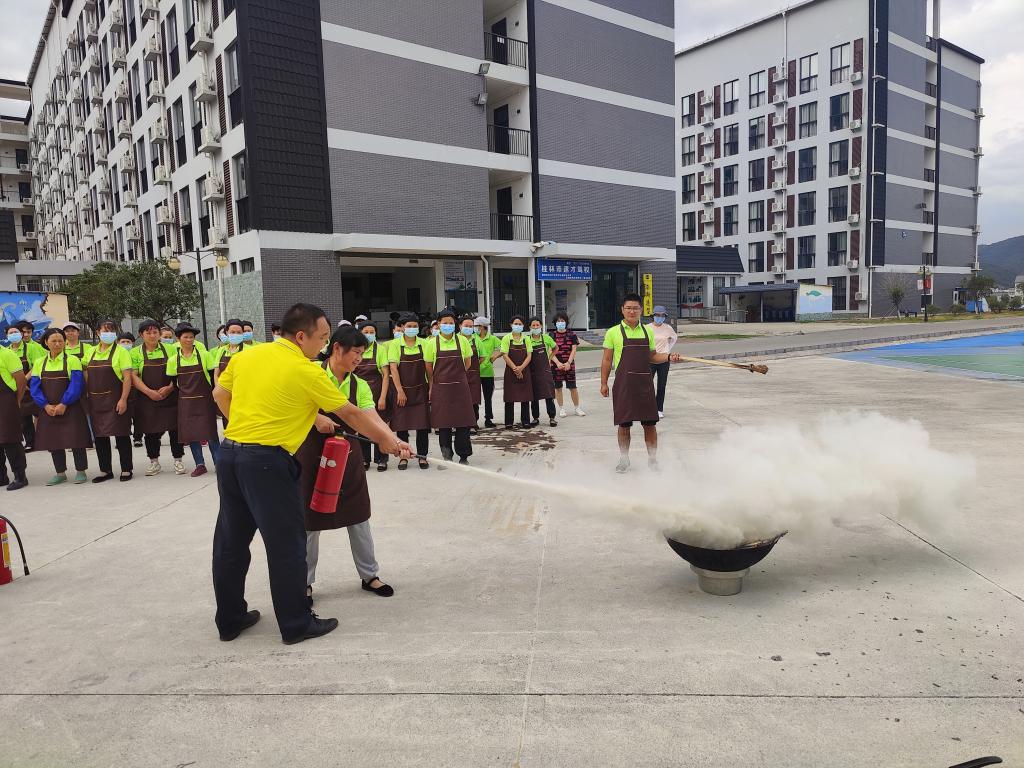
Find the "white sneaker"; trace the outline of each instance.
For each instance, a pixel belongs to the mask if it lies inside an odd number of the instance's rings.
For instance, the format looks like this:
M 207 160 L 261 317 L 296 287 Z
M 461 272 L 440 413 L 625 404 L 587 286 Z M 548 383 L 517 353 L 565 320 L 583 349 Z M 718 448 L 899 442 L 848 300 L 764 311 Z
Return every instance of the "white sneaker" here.
M 150 461 L 149 466 L 145 472 L 145 476 L 155 476 L 161 472 L 161 466 L 158 460 L 154 459 Z
M 559 417 L 561 418 L 565 418 L 566 416 L 566 412 L 565 408 L 561 408 L 559 411 Z
M 174 470 L 177 475 L 182 475 L 186 474 L 186 470 L 182 461 L 180 460 L 175 460 L 173 464 Z
M 586 413 L 581 407 L 577 406 L 575 409 L 575 415 L 581 417 L 588 415 Z
M 664 412 L 660 411 L 658 413 L 659 418 L 664 418 Z

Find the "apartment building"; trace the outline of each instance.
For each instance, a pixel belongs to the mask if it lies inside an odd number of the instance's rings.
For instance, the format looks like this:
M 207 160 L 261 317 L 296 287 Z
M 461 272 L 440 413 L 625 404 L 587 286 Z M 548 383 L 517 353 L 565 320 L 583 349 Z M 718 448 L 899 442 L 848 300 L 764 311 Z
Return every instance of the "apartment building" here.
M 176 256 L 184 272 L 202 275 L 210 324 L 229 314 L 251 317 L 266 329 L 297 299 L 320 303 L 335 317 L 365 313 L 383 321 L 394 310 L 432 311 L 447 303 L 507 320 L 514 313 L 568 311 L 579 329 L 615 323 L 618 296 L 652 274 L 658 304 L 675 295 L 675 259 L 672 217 L 677 185 L 669 149 L 675 139 L 672 0 L 431 0 L 401 4 L 377 0 L 66 0 L 51 8 L 30 77 L 40 249 L 74 258 L 129 260 Z
M 954 290 L 976 265 L 979 186 L 981 58 L 944 40 L 939 33 L 940 9 L 934 0 L 932 34 L 928 35 L 928 0 L 810 0 L 677 53 L 677 94 L 681 108 L 679 168 L 681 192 L 677 223 L 680 243 L 738 246 L 746 271 L 738 286 L 724 289 L 750 319 L 793 320 L 799 311 L 799 283 L 830 287 L 833 315 L 884 314 L 891 309 L 886 292 L 895 281 L 924 302 L 950 307 Z

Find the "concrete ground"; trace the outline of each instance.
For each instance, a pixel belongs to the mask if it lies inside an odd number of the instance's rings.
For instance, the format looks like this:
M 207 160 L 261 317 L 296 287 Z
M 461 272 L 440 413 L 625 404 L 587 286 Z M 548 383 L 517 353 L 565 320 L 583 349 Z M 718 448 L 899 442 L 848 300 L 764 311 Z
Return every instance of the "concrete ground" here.
M 1019 386 L 820 357 L 774 359 L 768 377 L 695 367 L 673 372 L 662 441 L 684 455 L 709 444 L 727 425 L 810 419 L 830 409 L 854 407 L 922 420 L 939 447 L 970 452 L 979 460 L 978 490 L 960 520 L 939 536 L 920 535 L 879 515 L 811 542 L 788 537 L 751 573 L 740 596 L 708 596 L 656 532 L 511 492 L 507 486 L 455 470 L 372 474 L 373 524 L 382 575 L 398 592 L 386 600 L 360 590 L 343 532 L 324 535 L 316 610 L 342 622 L 335 634 L 295 646 L 282 646 L 272 614 L 263 550 L 256 542 L 248 590 L 250 605 L 265 612 L 262 622 L 232 643 L 219 642 L 214 628 L 209 552 L 217 503 L 215 477 L 140 476 L 128 485 L 41 487 L 51 470 L 47 455 L 30 456 L 30 489 L 0 496 L 0 507 L 21 529 L 34 573 L 0 589 L 0 714 L 3 766 L 407 766 L 944 766 L 990 753 L 1024 767 L 1024 519 L 1021 515 L 1020 436 L 1024 430 Z M 532 478 L 582 452 L 597 474 L 610 472 L 616 454 L 609 408 L 590 379 L 580 385 L 588 417 L 571 417 L 528 437 L 481 436 L 473 463 Z M 626 475 L 623 491 L 640 494 L 646 482 L 673 482 L 670 466 L 661 476 Z

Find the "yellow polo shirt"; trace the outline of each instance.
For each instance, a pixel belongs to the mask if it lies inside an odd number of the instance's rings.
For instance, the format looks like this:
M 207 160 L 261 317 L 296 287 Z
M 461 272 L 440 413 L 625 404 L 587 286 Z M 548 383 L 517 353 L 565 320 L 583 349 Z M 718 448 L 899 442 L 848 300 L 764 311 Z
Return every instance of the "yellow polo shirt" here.
M 224 436 L 237 442 L 280 447 L 293 454 L 299 449 L 313 425 L 318 411 L 333 412 L 349 402 L 345 394 L 339 391 L 319 365 L 312 365 L 294 342 L 281 338 L 274 343 L 252 346 L 243 354 L 238 354 L 220 376 L 218 385 L 232 394 L 228 425 Z

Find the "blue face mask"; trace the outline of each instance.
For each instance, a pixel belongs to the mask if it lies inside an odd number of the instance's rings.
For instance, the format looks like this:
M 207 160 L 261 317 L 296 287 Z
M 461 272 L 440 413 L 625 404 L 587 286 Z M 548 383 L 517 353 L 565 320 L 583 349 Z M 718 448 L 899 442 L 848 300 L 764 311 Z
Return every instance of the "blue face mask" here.
M 512 324 L 511 328 L 512 332 L 517 333 L 521 333 L 525 327 L 521 324 L 516 322 L 516 324 Z
M 653 317 L 654 325 L 662 325 L 665 321 L 666 318 L 664 316 L 656 315 Z
M 364 330 L 363 334 L 368 344 L 372 344 L 375 342 L 376 336 L 375 332 L 365 332 Z
M 461 327 L 461 333 L 466 336 L 474 336 L 474 328 L 470 327 Z
M 436 337 L 440 334 L 440 330 L 437 328 L 433 328 L 432 330 L 431 328 L 431 333 L 432 337 Z
M 17 344 L 21 342 L 24 336 L 19 332 L 12 332 L 7 335 L 7 339 L 10 344 Z
M 229 344 L 236 345 L 243 343 L 245 334 L 229 333 L 227 336 L 227 340 Z
M 543 332 L 543 328 L 537 327 L 539 328 L 531 328 L 531 334 L 535 336 L 540 336 Z
M 567 325 L 566 323 L 562 321 L 558 321 L 555 325 L 557 330 L 561 332 L 566 330 Z
M 223 343 L 228 343 L 229 339 L 228 335 L 223 333 L 219 335 L 219 340 Z
M 105 344 L 110 344 L 114 343 L 117 339 L 117 333 L 108 331 L 106 332 L 101 332 L 99 335 L 100 341 Z
M 177 341 L 173 338 L 167 338 L 161 337 L 161 343 L 168 345 L 172 345 Z
M 254 336 L 253 331 L 244 331 L 242 335 L 243 341 L 248 342 L 252 341 Z
M 397 330 L 393 332 L 393 338 L 397 340 L 401 339 L 403 336 L 403 331 L 399 330 Z
M 443 333 L 446 335 L 450 335 L 454 333 L 456 327 L 454 323 L 442 323 L 439 327 L 441 333 Z
M 406 337 L 413 338 L 417 337 L 419 335 L 419 331 L 418 327 L 412 328 L 408 327 L 404 329 L 404 334 Z
M 132 349 L 134 345 L 129 341 L 126 340 L 118 343 L 123 348 L 127 350 L 131 350 Z

